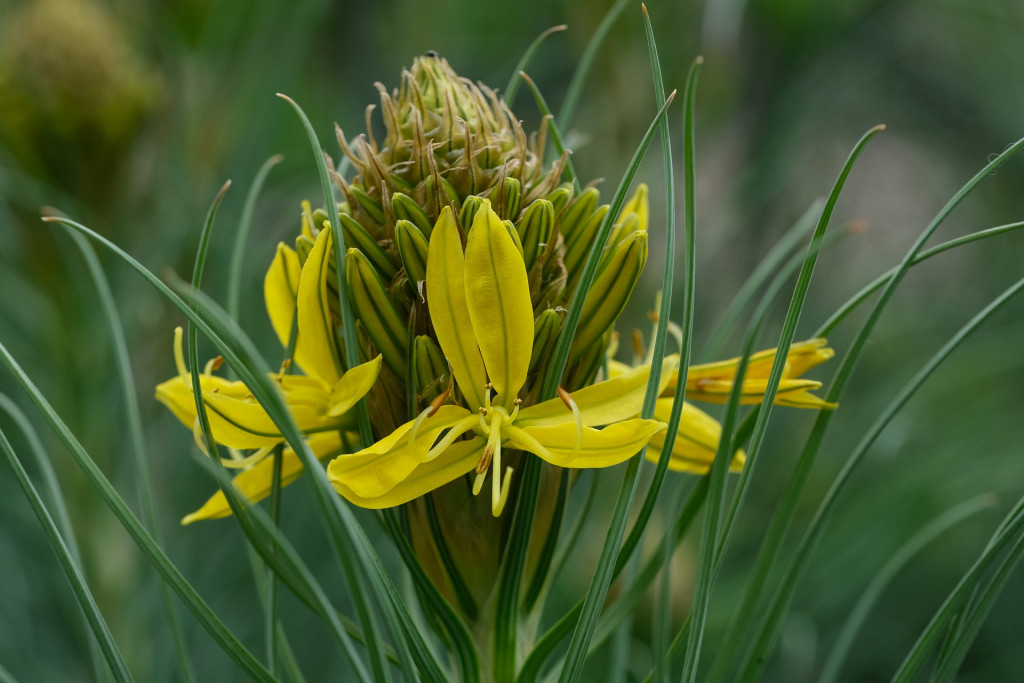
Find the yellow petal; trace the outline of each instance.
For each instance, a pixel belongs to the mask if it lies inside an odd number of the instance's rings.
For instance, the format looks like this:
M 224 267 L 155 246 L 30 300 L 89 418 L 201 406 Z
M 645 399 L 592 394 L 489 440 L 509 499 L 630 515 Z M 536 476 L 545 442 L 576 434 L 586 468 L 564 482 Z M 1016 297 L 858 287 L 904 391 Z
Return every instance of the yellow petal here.
M 422 421 L 418 430 L 415 445 L 408 442 L 408 433 L 415 421 L 411 421 L 401 426 L 385 438 L 357 453 L 337 456 L 328 466 L 328 477 L 335 488 L 347 496 L 346 491 L 361 498 L 375 498 L 385 494 L 409 476 L 421 463 L 421 458 L 441 433 L 471 413 L 464 408 L 449 405 L 442 407 L 435 416 Z
M 235 489 L 246 503 L 254 504 L 267 497 L 272 491 L 274 460 L 273 456 L 269 456 L 252 467 L 235 476 L 232 480 Z M 180 524 L 187 525 L 196 521 L 226 517 L 232 514 L 223 492 L 217 491 L 199 509 L 183 518 Z M 342 442 L 338 432 L 329 432 L 310 437 L 307 442 L 314 455 L 321 460 L 337 453 L 342 449 Z M 281 487 L 286 486 L 295 480 L 303 471 L 302 462 L 291 448 L 287 448 L 282 452 Z
M 278 244 L 276 254 L 264 280 L 264 293 L 267 312 L 274 330 L 280 341 L 282 347 L 288 348 L 295 316 L 299 277 L 301 268 L 297 253 L 282 242 Z
M 478 343 L 488 376 L 496 391 L 496 402 L 510 409 L 525 381 L 531 356 L 534 332 L 534 321 L 528 280 L 522 256 L 499 217 L 486 199 L 477 212 L 468 236 L 465 258 L 466 276 L 465 280 L 466 298 L 473 331 Z
M 607 467 L 620 463 L 638 453 L 655 434 L 664 430 L 666 426 L 663 422 L 652 420 L 632 419 L 621 421 L 599 430 L 584 426 L 579 457 L 574 458 L 577 442 L 577 428 L 574 422 L 553 426 L 513 427 L 508 430 L 509 442 L 518 448 L 529 450 L 552 464 L 562 467 L 583 468 Z M 519 437 L 519 429 L 542 446 L 545 452 L 532 451 L 530 441 Z
M 317 377 L 330 386 L 335 385 L 341 376 L 343 368 L 336 343 L 335 324 L 328 303 L 328 287 L 334 288 L 329 262 L 332 246 L 330 230 L 322 230 L 317 238 L 313 248 L 301 270 L 298 293 L 298 336 L 295 353 L 296 360 L 307 374 Z
M 452 370 L 453 376 L 468 404 L 475 408 L 483 405 L 483 391 L 487 380 L 483 362 L 475 339 L 466 299 L 465 282 L 465 257 L 462 249 L 461 238 L 450 208 L 445 206 L 431 234 L 428 250 L 426 289 L 431 319 L 437 339 Z
M 636 216 L 637 222 L 637 226 L 632 229 L 646 231 L 647 230 L 649 213 L 648 204 L 648 187 L 643 183 L 638 185 L 634 194 L 623 207 L 620 213 L 619 220 L 620 223 L 624 222 L 631 214 Z
M 584 425 L 593 427 L 608 424 L 633 417 L 640 414 L 650 372 L 650 365 L 644 365 L 602 382 L 584 388 L 571 394 L 580 411 Z M 560 399 L 553 399 L 521 410 L 516 421 L 518 426 L 547 426 L 561 424 L 572 419 L 571 413 Z M 678 356 L 672 355 L 664 359 L 661 380 L 663 388 L 677 369 Z
M 352 368 L 345 373 L 334 387 L 331 394 L 329 406 L 327 412 L 327 416 L 337 416 L 346 412 L 371 389 L 379 374 L 383 357 L 379 355 L 372 360 Z
M 235 449 L 254 449 L 273 445 L 281 440 L 280 430 L 242 382 L 230 382 L 218 377 L 203 375 L 200 379 L 212 433 L 217 442 Z M 314 378 L 291 375 L 271 375 L 272 380 L 280 387 L 286 404 L 300 430 L 308 433 L 343 428 L 353 423 L 353 417 L 342 414 L 327 415 L 330 396 L 326 387 Z M 191 429 L 197 416 L 190 380 L 178 376 L 157 386 L 156 397 L 170 409 L 175 416 Z
M 391 489 L 379 496 L 369 496 L 361 495 L 347 485 L 345 480 L 331 477 L 331 470 L 338 459 L 333 460 L 328 469 L 328 475 L 337 492 L 354 504 L 365 508 L 378 509 L 397 506 L 424 495 L 474 470 L 480 458 L 485 445 L 485 439 L 478 437 L 471 440 L 455 443 L 433 460 L 420 464 Z
M 721 425 L 713 418 L 692 404 L 684 402 L 680 424 L 668 465 L 670 470 L 703 474 L 708 472 L 716 454 L 721 434 Z M 646 457 L 653 462 L 658 462 L 667 434 L 663 432 L 655 435 L 648 445 Z M 665 422 L 669 420 L 673 399 L 659 399 L 656 404 L 654 418 Z M 745 461 L 745 454 L 743 450 L 737 450 L 729 468 L 734 471 L 741 470 Z
M 838 404 L 827 402 L 820 398 L 809 393 L 820 388 L 822 384 L 818 381 L 802 379 L 784 379 L 780 382 L 774 403 L 781 406 L 820 409 L 835 409 Z M 688 379 L 686 397 L 694 400 L 722 404 L 727 403 L 733 384 L 733 380 L 721 380 L 707 379 L 691 383 Z M 748 379 L 743 382 L 740 400 L 741 405 L 753 405 L 762 403 L 767 386 L 767 379 Z

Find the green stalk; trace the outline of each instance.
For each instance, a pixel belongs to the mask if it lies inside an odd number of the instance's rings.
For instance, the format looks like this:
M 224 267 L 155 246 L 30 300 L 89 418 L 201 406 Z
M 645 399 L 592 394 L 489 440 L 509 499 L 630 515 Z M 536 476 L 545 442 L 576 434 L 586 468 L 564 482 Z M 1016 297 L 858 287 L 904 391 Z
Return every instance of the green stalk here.
M 94 635 L 116 681 L 121 682 L 129 682 L 133 679 L 79 568 L 38 492 L 31 481 L 3 431 L 0 429 L 0 448 L 6 456 L 15 475 L 46 535 L 61 567 L 71 586 L 72 591 Z

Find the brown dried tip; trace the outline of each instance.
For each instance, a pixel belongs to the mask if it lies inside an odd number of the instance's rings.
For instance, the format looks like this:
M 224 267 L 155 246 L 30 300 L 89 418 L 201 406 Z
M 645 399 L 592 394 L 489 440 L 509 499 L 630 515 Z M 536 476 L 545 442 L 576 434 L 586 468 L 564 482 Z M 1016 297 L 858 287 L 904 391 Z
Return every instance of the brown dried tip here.
M 571 394 L 559 386 L 556 390 L 560 399 L 561 399 L 568 409 L 572 410 L 571 400 L 572 402 Z

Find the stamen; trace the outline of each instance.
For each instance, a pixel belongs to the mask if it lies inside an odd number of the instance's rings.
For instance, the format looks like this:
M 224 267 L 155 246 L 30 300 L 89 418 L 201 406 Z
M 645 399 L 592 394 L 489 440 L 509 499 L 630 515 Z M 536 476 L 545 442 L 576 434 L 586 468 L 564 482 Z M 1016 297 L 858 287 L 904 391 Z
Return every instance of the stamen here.
M 174 332 L 174 359 L 178 375 L 190 386 L 188 379 L 190 375 L 184 360 L 183 347 L 183 327 L 177 326 Z
M 486 472 L 476 475 L 472 491 L 474 496 L 478 496 L 482 488 L 483 484 L 486 478 Z
M 501 471 L 501 437 L 502 415 L 498 413 L 491 422 L 487 448 L 485 450 L 485 456 L 488 449 L 493 452 L 492 490 L 492 512 L 496 517 L 499 512 L 495 512 L 501 496 L 501 483 L 499 480 L 499 475 Z
M 476 418 L 471 415 L 464 418 L 451 427 L 447 434 L 421 459 L 421 462 L 429 462 L 443 452 L 457 439 L 473 427 L 473 422 Z
M 559 396 L 562 400 L 573 413 L 574 420 L 576 424 L 576 442 L 574 446 L 572 459 L 574 460 L 579 457 L 581 450 L 583 435 L 583 423 L 581 414 L 576 403 L 572 398 L 570 394 L 560 387 L 557 388 Z
M 207 362 L 204 368 L 204 375 L 209 376 L 215 371 L 219 369 L 223 364 L 224 360 L 223 356 L 218 356 L 211 359 Z
M 511 476 L 514 468 L 508 467 L 505 472 L 500 489 L 500 494 L 495 504 L 492 500 L 492 515 L 496 517 L 500 516 L 507 502 L 510 490 Z
M 274 449 L 275 445 L 263 447 L 247 457 L 240 458 L 234 457 L 237 454 L 231 449 L 232 458 L 221 458 L 221 462 L 225 468 L 236 469 L 246 468 L 259 462 L 267 457 Z
M 516 398 L 513 403 L 514 408 L 511 414 L 508 419 L 509 422 L 513 422 L 515 421 L 523 401 L 522 399 Z
M 484 403 L 484 410 L 489 411 L 491 407 L 491 397 L 490 393 L 493 388 L 493 384 L 489 382 L 485 384 Z M 486 412 L 483 413 L 486 415 Z
M 637 360 L 644 358 L 646 351 L 644 340 L 642 332 L 638 329 L 634 328 L 631 334 L 631 340 L 634 357 Z
M 485 419 L 488 411 L 485 408 L 481 407 L 478 413 L 480 422 L 480 426 L 481 432 L 488 432 L 489 428 Z
M 418 414 L 410 430 L 408 442 L 411 448 L 416 442 L 419 428 L 424 420 L 435 415 L 443 404 L 447 401 L 452 389 L 450 383 L 448 388 L 431 402 L 430 405 Z
M 489 444 L 484 450 L 479 461 L 478 461 L 475 472 L 479 475 L 485 473 L 490 465 L 494 454 L 494 450 Z

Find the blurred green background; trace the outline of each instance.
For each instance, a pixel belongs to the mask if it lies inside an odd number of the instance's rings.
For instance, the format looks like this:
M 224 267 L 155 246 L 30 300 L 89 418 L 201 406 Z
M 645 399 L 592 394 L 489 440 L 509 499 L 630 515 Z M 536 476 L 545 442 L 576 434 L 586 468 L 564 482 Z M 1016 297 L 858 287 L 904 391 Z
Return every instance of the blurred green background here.
M 557 111 L 579 57 L 610 3 L 581 0 L 512 3 L 394 0 L 361 3 L 168 0 L 0 0 L 0 340 L 30 373 L 132 506 L 137 501 L 110 342 L 80 257 L 60 228 L 38 222 L 41 206 L 54 206 L 108 236 L 156 272 L 189 273 L 203 215 L 224 180 L 233 179 L 215 232 L 205 290 L 223 302 L 230 249 L 246 190 L 265 158 L 284 153 L 259 201 L 246 263 L 242 324 L 271 353 L 275 344 L 263 310 L 260 284 L 275 245 L 298 230 L 299 201 L 320 197 L 317 176 L 301 128 L 277 91 L 297 99 L 336 158 L 331 125 L 337 121 L 350 137 L 364 129 L 364 108 L 377 99 L 374 81 L 394 87 L 414 55 L 436 49 L 463 75 L 502 89 L 524 49 L 542 29 L 565 23 L 570 29 L 549 38 L 528 70 Z M 833 222 L 864 221 L 867 227 L 821 255 L 798 337 L 809 334 L 860 286 L 894 264 L 947 199 L 991 157 L 1024 134 L 1023 4 L 1006 0 L 708 0 L 649 1 L 668 87 L 681 87 L 692 58 L 705 56 L 698 103 L 697 150 L 698 287 L 695 350 L 698 356 L 729 300 L 773 243 L 830 185 L 859 135 L 878 122 L 888 124 L 854 169 Z M 766 680 L 813 681 L 852 603 L 889 556 L 931 518 L 976 494 L 995 491 L 1000 504 L 941 537 L 897 577 L 858 638 L 844 681 L 886 681 L 952 586 L 980 551 L 1000 516 L 1024 489 L 1023 301 L 999 313 L 942 368 L 883 434 L 852 483 L 797 598 Z M 214 489 L 195 461 L 191 435 L 151 398 L 154 385 L 172 374 L 171 331 L 183 318 L 123 266 L 101 253 L 127 329 L 169 554 L 238 635 L 259 653 L 262 626 L 241 534 L 229 520 L 182 528 L 176 522 Z M 847 454 L 892 396 L 954 331 L 1023 272 L 1024 235 L 1012 234 L 941 256 L 912 271 L 882 320 L 828 438 L 797 525 L 805 525 Z M 6 464 L 0 466 L 0 663 L 21 681 L 89 680 L 85 630 L 54 558 Z M 36 420 L 61 479 L 93 590 L 138 680 L 178 680 L 154 573 L 50 433 Z M 607 198 L 655 111 L 639 3 L 626 9 L 597 56 L 571 135 L 581 178 L 604 178 Z M 713 599 L 707 652 L 713 652 L 813 415 L 778 410 L 740 528 Z M 1018 652 L 1024 580 L 1012 579 L 963 667 L 962 681 L 1024 680 Z M 1024 218 L 1024 160 L 1016 159 L 986 180 L 942 228 L 936 241 Z M 342 606 L 344 591 L 301 482 L 285 494 L 285 528 Z M 283 612 L 301 664 L 312 681 L 345 674 L 345 665 L 319 623 L 288 595 Z M 647 285 L 619 329 L 642 326 L 661 272 L 665 188 L 656 146 L 640 173 L 652 187 L 651 255 Z M 184 620 L 200 680 L 238 680 L 241 675 L 189 615 Z M 592 520 L 570 578 L 557 585 L 552 605 L 572 604 L 603 539 L 608 505 Z M 696 544 L 692 537 L 675 561 L 677 625 L 688 609 Z M 632 677 L 650 668 L 648 610 L 635 619 Z M 537 111 L 524 88 L 512 108 L 533 128 Z M 0 372 L 0 391 L 29 407 L 9 375 Z M 841 354 L 856 329 L 851 321 L 829 341 Z M 28 460 L 23 439 L 0 414 L 0 425 Z M 678 161 L 681 117 L 678 105 L 671 117 Z M 362 516 L 372 535 L 383 535 L 371 515 Z M 386 562 L 398 563 L 382 542 Z

